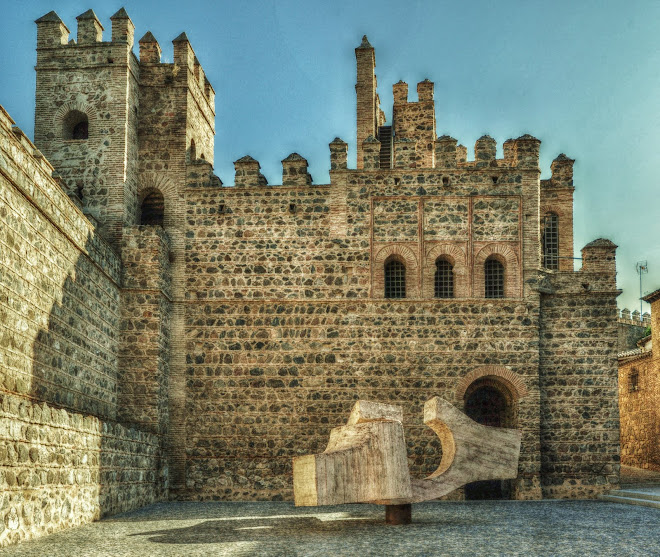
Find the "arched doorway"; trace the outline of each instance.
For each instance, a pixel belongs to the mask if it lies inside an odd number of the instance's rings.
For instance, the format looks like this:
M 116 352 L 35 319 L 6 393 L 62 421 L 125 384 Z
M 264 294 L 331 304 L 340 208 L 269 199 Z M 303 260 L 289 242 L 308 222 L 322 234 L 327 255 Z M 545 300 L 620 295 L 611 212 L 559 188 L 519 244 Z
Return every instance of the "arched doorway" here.
M 478 423 L 488 426 L 514 428 L 517 420 L 515 399 L 510 389 L 495 377 L 486 376 L 474 381 L 467 389 L 464 396 L 464 410 L 466 415 Z M 512 485 L 510 480 L 490 480 L 470 483 L 464 487 L 465 500 L 502 499 L 511 499 Z

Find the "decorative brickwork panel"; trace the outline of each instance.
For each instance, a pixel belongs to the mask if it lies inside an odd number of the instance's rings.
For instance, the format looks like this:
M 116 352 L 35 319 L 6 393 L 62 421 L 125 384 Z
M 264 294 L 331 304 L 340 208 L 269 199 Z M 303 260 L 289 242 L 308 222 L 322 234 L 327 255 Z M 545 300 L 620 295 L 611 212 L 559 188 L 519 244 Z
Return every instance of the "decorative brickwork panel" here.
M 520 264 L 516 244 L 499 244 L 491 243 L 482 247 L 481 244 L 476 244 L 473 271 L 474 296 L 478 298 L 485 298 L 486 294 L 486 264 L 489 259 L 494 258 L 504 266 L 504 297 L 513 298 L 521 296 L 520 279 Z
M 423 272 L 424 294 L 424 298 L 430 299 L 435 297 L 435 284 L 436 262 L 439 257 L 449 262 L 452 266 L 454 297 L 459 298 L 470 297 L 470 288 L 469 281 L 470 275 L 467 263 L 466 251 L 467 247 L 464 243 L 427 243 L 427 252 Z
M 373 201 L 374 229 L 374 241 L 414 241 L 418 238 L 419 204 L 418 200 L 394 199 L 378 199 Z
M 426 199 L 424 202 L 424 236 L 426 240 L 464 240 L 468 238 L 469 220 L 469 204 L 467 198 L 446 197 L 448 198 L 440 198 Z
M 387 290 L 386 267 L 389 262 L 394 261 L 399 262 L 405 266 L 405 298 L 416 298 L 420 296 L 419 279 L 419 264 L 412 245 L 396 244 L 376 244 L 374 247 L 375 254 L 372 266 L 372 297 L 377 298 L 387 297 Z
M 473 233 L 475 240 L 513 241 L 519 238 L 519 222 L 520 200 L 516 198 L 501 197 L 493 198 L 482 198 L 475 201 L 473 209 Z

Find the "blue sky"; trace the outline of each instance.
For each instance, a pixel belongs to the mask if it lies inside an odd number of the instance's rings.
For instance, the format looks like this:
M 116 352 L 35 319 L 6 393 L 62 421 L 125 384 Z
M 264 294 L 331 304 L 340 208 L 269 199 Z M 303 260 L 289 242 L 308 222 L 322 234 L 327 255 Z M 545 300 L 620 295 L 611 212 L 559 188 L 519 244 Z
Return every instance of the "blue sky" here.
M 500 154 L 502 141 L 528 132 L 541 140 L 542 177 L 549 177 L 550 162 L 562 151 L 575 160 L 575 256 L 588 241 L 605 236 L 620 246 L 617 252 L 619 307 L 639 308 L 639 282 L 634 262 L 647 259 L 650 273 L 644 277 L 644 292 L 660 288 L 660 226 L 658 192 L 660 185 L 660 50 L 657 37 L 660 29 L 660 1 L 476 1 L 469 2 L 364 0 L 190 1 L 31 0 L 5 3 L 0 27 L 5 55 L 0 62 L 0 102 L 27 134 L 33 136 L 36 28 L 33 21 L 54 8 L 75 36 L 76 16 L 92 7 L 106 29 L 104 38 L 110 39 L 110 16 L 123 5 L 136 26 L 136 41 L 149 29 L 162 45 L 164 62 L 172 59 L 171 41 L 184 29 L 216 93 L 215 171 L 226 184 L 233 183 L 233 161 L 248 153 L 259 160 L 269 183 L 281 183 L 281 160 L 294 150 L 308 159 L 315 183 L 328 183 L 329 143 L 337 135 L 350 144 L 349 156 L 355 157 L 355 48 L 365 33 L 376 50 L 377 72 L 382 108 L 391 117 L 392 84 L 402 79 L 410 84 L 410 100 L 415 100 L 415 84 L 427 77 L 435 82 L 437 135 L 450 134 L 468 147 L 469 157 L 477 138 L 487 132 L 497 140 Z

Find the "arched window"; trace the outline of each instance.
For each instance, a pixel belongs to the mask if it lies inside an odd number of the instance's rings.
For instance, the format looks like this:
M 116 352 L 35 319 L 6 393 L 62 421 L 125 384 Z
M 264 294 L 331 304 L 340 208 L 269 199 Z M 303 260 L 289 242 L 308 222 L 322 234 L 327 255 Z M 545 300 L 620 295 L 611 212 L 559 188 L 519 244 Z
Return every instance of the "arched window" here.
M 76 110 L 71 110 L 65 117 L 63 123 L 63 137 L 67 139 L 84 140 L 88 139 L 89 133 L 89 124 L 87 115 L 83 112 Z
M 164 218 L 164 199 L 162 193 L 158 191 L 152 191 L 143 199 L 141 207 L 141 216 L 140 225 L 155 225 L 162 226 Z
M 399 259 L 391 259 L 385 262 L 384 270 L 385 298 L 406 298 L 406 282 L 405 278 L 406 267 Z
M 543 266 L 548 269 L 553 270 L 558 270 L 559 266 L 558 262 L 559 252 L 559 241 L 558 216 L 553 213 L 547 213 L 544 217 L 544 222 L 542 239 L 543 247 Z
M 485 288 L 485 298 L 504 298 L 505 286 L 505 269 L 503 264 L 494 257 L 492 256 L 486 260 L 484 268 Z
M 454 298 L 454 284 L 453 265 L 444 258 L 440 257 L 435 262 L 436 267 L 434 285 L 435 285 L 434 294 L 436 298 Z

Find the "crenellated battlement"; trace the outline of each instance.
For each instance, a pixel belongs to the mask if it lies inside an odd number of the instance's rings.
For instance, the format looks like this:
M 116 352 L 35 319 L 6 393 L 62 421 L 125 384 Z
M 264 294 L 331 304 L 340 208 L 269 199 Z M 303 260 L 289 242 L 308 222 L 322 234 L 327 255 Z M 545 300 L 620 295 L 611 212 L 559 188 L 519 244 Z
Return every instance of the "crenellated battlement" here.
M 195 53 L 185 32 L 176 37 L 173 41 L 173 63 L 165 63 L 161 62 L 162 50 L 159 43 L 149 30 L 139 41 L 140 65 L 159 65 L 172 71 L 172 78 L 180 74 L 182 68 L 186 68 L 188 72 L 183 72 L 183 77 L 187 79 L 188 85 L 197 97 L 205 99 L 205 106 L 215 115 L 215 92 L 204 71 Z
M 69 47 L 91 45 L 104 42 L 103 37 L 104 28 L 94 11 L 90 9 L 76 17 L 77 23 L 77 35 L 76 40 L 69 40 L 70 31 L 55 11 L 51 11 L 35 21 L 37 25 L 37 48 Z M 134 42 L 134 26 L 125 9 L 121 7 L 111 18 L 111 43 L 122 44 L 131 49 Z
M 620 312 L 618 317 L 619 323 L 631 325 L 640 325 L 651 326 L 651 315 L 649 312 L 645 312 L 642 314 L 637 310 L 633 310 L 632 312 L 627 308 L 623 308 Z

